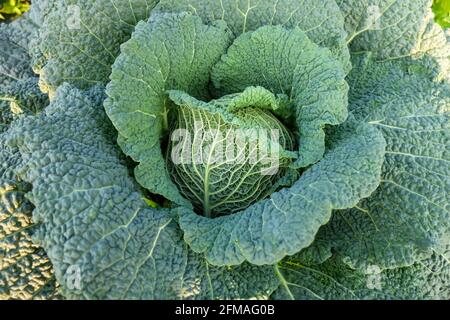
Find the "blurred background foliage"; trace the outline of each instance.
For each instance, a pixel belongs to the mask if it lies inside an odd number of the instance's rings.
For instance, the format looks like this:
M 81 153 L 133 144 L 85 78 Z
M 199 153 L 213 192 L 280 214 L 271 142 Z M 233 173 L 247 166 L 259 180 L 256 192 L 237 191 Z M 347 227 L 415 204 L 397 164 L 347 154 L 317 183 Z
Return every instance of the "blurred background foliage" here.
M 0 22 L 8 22 L 15 19 L 20 16 L 27 11 L 28 11 L 31 5 L 31 0 L 0 0 Z M 444 28 L 450 28 L 450 0 L 434 0 L 432 9 L 435 15 L 436 22 Z
M 12 20 L 20 16 L 24 13 L 28 11 L 31 5 L 31 1 L 29 0 L 0 0 L 0 21 L 7 21 Z
M 441 26 L 445 28 L 449 28 L 450 26 L 450 0 L 434 0 L 433 7 L 433 11 L 435 15 L 436 22 L 440 24 Z

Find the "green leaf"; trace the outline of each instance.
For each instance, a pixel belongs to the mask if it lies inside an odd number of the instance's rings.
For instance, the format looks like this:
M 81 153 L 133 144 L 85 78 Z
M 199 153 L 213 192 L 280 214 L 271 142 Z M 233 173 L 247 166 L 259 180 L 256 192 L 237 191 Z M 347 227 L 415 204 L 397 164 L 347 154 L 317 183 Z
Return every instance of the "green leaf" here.
M 42 26 L 44 22 L 44 17 L 50 12 L 56 8 L 57 2 L 49 0 L 33 0 L 30 10 L 19 20 L 22 21 L 26 19 L 30 21 L 35 29 Z M 33 38 L 37 36 L 35 32 L 32 36 Z
M 10 84 L 13 82 L 30 77 L 33 75 L 29 60 L 30 60 L 28 53 L 27 40 L 26 40 L 29 35 L 27 31 L 22 29 L 17 20 L 9 24 L 0 24 L 0 86 L 5 86 Z
M 30 191 L 31 186 L 18 178 L 16 171 L 22 160 L 17 148 L 8 147 L 5 142 L 5 136 L 11 122 L 16 118 L 24 114 L 35 114 L 45 107 L 48 101 L 47 97 L 39 91 L 36 78 L 18 79 L 27 76 L 23 74 L 18 77 L 12 77 L 7 81 L 9 85 L 0 85 L 0 299 L 56 299 L 60 298 L 52 266 L 44 250 L 32 242 L 32 236 L 37 228 L 32 219 L 33 206 L 26 198 L 26 193 Z M 18 57 L 26 50 L 18 46 L 13 48 Z M 10 27 L 15 28 L 14 22 Z M 9 31 L 13 29 L 3 29 Z
M 333 258 L 318 266 L 307 266 L 294 257 L 280 263 L 276 268 L 281 284 L 278 290 L 272 295 L 272 299 L 323 300 L 357 300 L 361 299 L 400 300 L 412 300 L 437 299 L 446 300 L 450 299 L 450 265 L 449 260 L 442 256 L 434 255 L 428 259 L 418 262 L 411 266 L 390 270 L 382 270 L 374 264 L 365 274 L 351 269 L 338 258 Z
M 333 209 L 341 209 L 353 207 L 361 198 L 369 196 L 379 184 L 385 144 L 380 132 L 375 128 L 363 123 L 350 122 L 330 131 L 328 138 L 329 144 L 324 159 L 304 172 L 298 181 L 291 187 L 272 194 L 269 199 L 262 200 L 242 211 L 232 215 L 210 219 L 198 215 L 192 211 L 184 208 L 179 209 L 179 223 L 185 234 L 184 239 L 194 251 L 205 254 L 208 261 L 215 265 L 236 265 L 245 261 L 259 265 L 276 263 L 287 255 L 292 255 L 311 244 L 320 226 L 327 223 Z
M 348 34 L 348 43 L 352 52 L 371 52 L 378 60 L 386 60 L 407 57 L 419 58 L 425 55 L 429 55 L 438 60 L 441 67 L 439 78 L 448 78 L 450 73 L 450 31 L 445 31 L 438 25 L 434 23 L 433 14 L 431 10 L 432 0 L 337 0 L 340 7 L 345 17 L 345 28 Z
M 30 77 L 23 80 L 16 81 L 7 86 L 0 87 L 0 104 L 5 103 L 7 104 L 3 113 L 10 113 L 11 118 L 18 117 L 25 114 L 35 114 L 39 112 L 47 106 L 49 102 L 48 97 L 39 90 L 38 79 L 34 77 Z M 3 117 L 1 113 L 0 117 Z
M 9 144 L 18 146 L 24 161 L 19 171 L 24 179 L 34 186 L 29 197 L 36 207 L 32 217 L 41 225 L 34 239 L 45 248 L 55 268 L 55 274 L 65 296 L 72 299 L 200 299 L 267 298 L 279 284 L 271 267 L 259 267 L 246 264 L 236 267 L 221 268 L 210 266 L 201 256 L 190 251 L 182 239 L 182 234 L 172 213 L 166 209 L 153 209 L 146 204 L 140 189 L 128 173 L 124 157 L 114 142 L 116 134 L 103 110 L 102 103 L 104 95 L 102 87 L 94 87 L 85 93 L 65 84 L 59 88 L 57 95 L 45 112 L 37 117 L 27 117 L 15 122 L 8 137 Z
M 51 9 L 52 5 L 46 0 L 34 0 L 31 10 L 27 12 L 20 18 L 10 23 L 0 24 L 0 86 L 10 85 L 17 81 L 26 79 L 30 77 L 35 76 L 31 68 L 32 62 L 32 54 L 28 51 L 33 50 L 34 42 L 40 42 L 36 40 L 39 29 L 43 22 L 43 17 L 47 11 Z
M 3 133 L 8 127 L 0 128 L 0 296 L 0 300 L 15 299 L 56 299 L 60 298 L 52 266 L 44 250 L 32 242 L 32 236 L 37 227 L 33 222 L 32 217 L 33 206 L 25 197 L 26 193 L 30 191 L 31 186 L 17 178 L 15 170 L 23 162 L 17 148 L 11 148 L 5 145 L 5 137 Z
M 291 102 L 299 134 L 299 149 L 298 160 L 292 165 L 296 168 L 305 167 L 314 163 L 321 159 L 325 150 L 325 136 L 323 129 L 325 125 L 337 125 L 345 121 L 347 114 L 347 96 L 348 86 L 344 79 L 345 74 L 340 65 L 332 56 L 329 50 L 316 46 L 298 27 L 288 31 L 281 26 L 275 27 L 262 27 L 253 32 L 246 33 L 238 37 L 218 64 L 214 67 L 211 78 L 217 92 L 216 96 L 243 91 L 246 87 L 259 85 L 277 94 L 286 94 Z
M 55 299 L 59 298 L 58 287 L 56 283 L 52 266 L 44 250 L 32 242 L 32 235 L 37 227 L 33 223 L 31 214 L 33 207 L 29 201 L 25 198 L 25 193 L 29 191 L 30 187 L 28 184 L 15 180 L 7 179 L 4 174 L 0 176 L 0 300 L 11 299 L 17 300 L 44 299 Z M 2 149 L 0 153 L 0 159 L 4 161 L 4 154 L 6 151 Z M 3 166 L 7 163 L 2 162 Z
M 415 44 L 421 26 L 420 24 L 426 15 L 427 9 L 431 7 L 432 0 L 406 0 L 402 1 L 392 0 L 336 0 L 345 17 L 345 28 L 348 34 L 348 41 L 351 45 L 352 52 L 361 50 L 374 52 L 378 57 L 385 58 L 402 56 L 410 51 Z
M 344 23 L 342 15 L 334 0 L 304 0 L 300 3 L 296 0 L 250 0 L 246 1 L 228 0 L 161 0 L 154 11 L 173 12 L 190 12 L 202 18 L 204 23 L 210 24 L 217 20 L 224 20 L 236 37 L 248 31 L 254 31 L 263 26 L 280 25 L 287 29 L 299 28 L 306 33 L 311 40 L 318 45 L 329 48 L 338 61 L 340 61 L 345 71 L 350 71 L 349 55 L 345 40 L 346 34 L 344 30 Z
M 80 88 L 86 88 L 96 84 L 106 84 L 109 78 L 112 64 L 120 52 L 120 45 L 129 39 L 135 26 L 140 20 L 147 19 L 157 1 L 153 0 L 117 1 L 112 2 L 105 0 L 96 1 L 86 0 L 63 0 L 55 3 L 43 18 L 43 24 L 40 29 L 38 41 L 34 43 L 35 47 L 32 52 L 35 62 L 34 69 L 40 76 L 42 90 L 53 96 L 56 88 L 64 82 L 70 83 Z
M 130 156 L 139 164 L 135 170 L 136 179 L 140 184 L 154 193 L 162 195 L 174 202 L 188 206 L 188 202 L 182 198 L 167 172 L 160 144 L 161 138 L 168 129 L 170 105 L 166 91 L 170 89 L 182 90 L 199 99 L 208 97 L 209 72 L 229 45 L 229 35 L 224 24 L 216 26 L 204 26 L 200 18 L 184 13 L 182 14 L 154 14 L 149 21 L 139 23 L 130 41 L 122 46 L 122 53 L 114 64 L 110 82 L 107 88 L 108 99 L 105 103 L 105 110 L 120 134 L 119 143 L 125 153 Z
M 387 147 L 380 187 L 371 197 L 362 201 L 352 209 L 334 213 L 330 223 L 320 231 L 317 238 L 321 243 L 328 242 L 328 246 L 343 256 L 345 262 L 353 268 L 364 270 L 370 265 L 376 265 L 383 269 L 410 265 L 429 256 L 434 252 L 443 253 L 446 247 L 450 245 L 450 214 L 449 209 L 450 179 L 450 154 L 448 148 L 450 137 L 450 89 L 448 84 L 432 82 L 433 72 L 416 60 L 407 59 L 378 63 L 371 58 L 363 55 L 355 57 L 353 70 L 348 80 L 352 89 L 350 95 L 350 108 L 357 118 L 367 122 L 381 131 L 386 139 Z

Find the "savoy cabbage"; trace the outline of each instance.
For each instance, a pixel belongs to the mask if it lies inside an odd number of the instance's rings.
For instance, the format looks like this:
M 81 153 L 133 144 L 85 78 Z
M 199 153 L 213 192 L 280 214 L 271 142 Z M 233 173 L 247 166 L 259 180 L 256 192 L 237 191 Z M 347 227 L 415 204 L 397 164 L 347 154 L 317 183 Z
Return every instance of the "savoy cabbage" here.
M 450 299 L 450 153 L 449 109 L 450 105 L 450 33 L 434 23 L 431 0 L 248 0 L 113 0 L 34 0 L 31 9 L 22 19 L 0 26 L 0 299 Z M 239 140 L 235 132 L 259 132 Z

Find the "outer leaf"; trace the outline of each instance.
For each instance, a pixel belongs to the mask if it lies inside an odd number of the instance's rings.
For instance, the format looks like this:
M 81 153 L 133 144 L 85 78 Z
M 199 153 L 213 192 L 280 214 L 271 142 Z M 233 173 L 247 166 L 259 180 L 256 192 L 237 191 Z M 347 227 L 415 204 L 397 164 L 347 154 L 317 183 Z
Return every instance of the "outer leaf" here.
M 0 86 L 0 133 L 7 130 L 9 125 L 15 118 L 24 114 L 36 113 L 43 109 L 48 103 L 48 97 L 44 94 L 41 93 L 37 84 L 38 82 L 37 78 L 34 77 L 21 80 L 13 81 L 9 84 L 4 86 Z
M 22 161 L 17 149 L 5 146 L 3 132 L 7 127 L 0 128 L 0 299 L 54 299 L 59 297 L 52 266 L 44 250 L 32 242 L 32 235 L 37 227 L 32 222 L 32 211 L 33 207 L 24 194 L 30 190 L 30 185 L 19 180 L 15 173 L 15 169 Z
M 408 0 L 404 1 L 390 0 L 336 0 L 343 13 L 345 20 L 345 28 L 348 34 L 348 42 L 352 42 L 352 51 L 357 51 L 362 50 L 375 52 L 377 56 L 384 58 L 402 56 L 409 53 L 414 46 L 421 26 L 420 23 L 426 15 L 427 9 L 431 7 L 432 0 Z
M 43 14 L 53 6 L 48 0 L 34 0 L 30 10 L 18 19 L 8 24 L 4 23 L 0 24 L 0 86 L 12 83 L 18 80 L 25 79 L 33 75 L 30 65 L 29 51 L 33 41 L 39 28 L 42 24 Z
M 336 0 L 345 17 L 345 28 L 348 34 L 348 41 L 351 45 L 351 52 L 371 51 L 379 60 L 399 58 L 410 56 L 417 58 L 427 54 L 439 60 L 441 66 L 440 77 L 448 78 L 450 71 L 450 47 L 449 43 L 450 31 L 445 31 L 434 22 L 431 6 L 434 0 Z
M 374 299 L 393 300 L 406 299 L 410 300 L 437 299 L 450 300 L 450 262 L 442 256 L 434 255 L 428 259 L 418 262 L 409 267 L 383 271 L 374 266 L 368 275 L 351 269 L 339 259 L 331 259 L 319 266 L 308 266 L 302 264 L 294 258 L 281 263 L 276 269 L 281 280 L 282 284 L 272 297 L 274 299 L 323 300 L 356 299 Z
M 10 106 L 10 102 L 2 99 L 4 99 L 5 98 L 0 95 L 0 133 L 1 133 L 7 130 L 8 126 L 8 125 L 13 119 L 13 114 L 11 113 Z
M 155 209 L 148 206 L 134 180 L 129 177 L 122 155 L 114 143 L 115 133 L 102 109 L 103 88 L 95 87 L 85 94 L 64 84 L 55 99 L 41 116 L 22 120 L 15 124 L 9 137 L 9 143 L 18 145 L 24 161 L 21 171 L 25 179 L 34 185 L 30 198 L 36 207 L 33 213 L 34 217 L 41 225 L 37 239 L 47 251 L 54 265 L 57 279 L 61 283 L 64 295 L 69 298 L 104 299 L 123 299 L 228 298 L 265 298 L 278 286 L 271 267 L 255 267 L 248 264 L 232 268 L 219 268 L 210 266 L 201 256 L 191 252 L 181 238 L 181 233 L 170 212 L 165 209 Z
M 27 41 L 23 41 L 28 38 L 29 34 L 27 31 L 22 29 L 22 25 L 15 22 L 8 24 L 0 24 L 0 86 L 4 86 L 16 81 L 22 79 L 32 76 L 33 73 L 29 64 L 29 58 L 27 50 Z
M 311 244 L 320 226 L 328 222 L 332 209 L 341 209 L 353 207 L 361 198 L 369 196 L 378 185 L 385 143 L 378 130 L 367 125 L 350 122 L 331 132 L 328 138 L 330 144 L 323 160 L 306 171 L 292 187 L 272 194 L 270 198 L 258 202 L 245 210 L 230 216 L 209 219 L 198 215 L 187 209 L 180 209 L 180 225 L 185 233 L 185 239 L 194 251 L 205 254 L 208 261 L 215 265 L 235 265 L 247 261 L 258 265 L 275 263 L 287 255 L 292 255 Z
M 135 171 L 136 179 L 142 186 L 179 204 L 190 205 L 187 201 L 181 197 L 166 170 L 159 139 L 168 128 L 170 105 L 166 91 L 170 89 L 177 89 L 185 91 L 195 97 L 205 99 L 208 95 L 209 74 L 213 64 L 216 63 L 229 44 L 229 36 L 224 24 L 216 27 L 202 25 L 201 18 L 185 14 L 155 14 L 147 23 L 143 22 L 139 23 L 130 41 L 122 46 L 122 53 L 114 64 L 110 83 L 107 88 L 108 99 L 104 104 L 109 116 L 121 136 L 119 142 L 125 153 L 133 158 L 139 165 Z
M 239 0 L 161 0 L 154 11 L 175 12 L 191 12 L 203 19 L 204 23 L 210 24 L 216 20 L 224 20 L 232 31 L 235 37 L 245 32 L 254 31 L 262 26 L 281 25 L 288 29 L 299 27 L 312 41 L 321 46 L 328 47 L 342 64 L 345 71 L 349 71 L 350 67 L 348 50 L 346 45 L 343 18 L 338 6 L 334 0 L 317 1 L 313 0 L 263 0 L 251 0 L 245 1 Z
M 51 0 L 35 0 L 32 2 L 31 9 L 20 19 L 26 18 L 29 20 L 31 20 L 35 27 L 40 27 L 43 25 L 44 21 L 44 17 L 56 7 L 57 3 Z M 34 30 L 33 33 L 32 37 L 33 37 L 37 36 L 36 35 Z
M 5 145 L 3 133 L 8 130 L 10 122 L 21 113 L 36 113 L 47 105 L 47 97 L 39 92 L 36 78 L 27 78 L 30 74 L 26 49 L 30 29 L 21 28 L 30 23 L 24 15 L 20 24 L 15 22 L 0 26 L 0 34 L 6 35 L 0 42 L 6 44 L 5 51 L 0 51 L 0 59 L 7 57 L 1 67 L 4 72 L 0 77 L 0 205 L 0 299 L 50 299 L 59 298 L 57 287 L 51 264 L 43 249 L 33 243 L 31 238 L 36 228 L 32 220 L 32 205 L 25 197 L 25 193 L 31 189 L 30 185 L 21 181 L 17 177 L 15 170 L 22 160 L 16 148 L 10 148 Z
M 294 165 L 296 168 L 309 166 L 322 158 L 325 148 L 323 127 L 327 124 L 334 125 L 342 123 L 347 118 L 347 96 L 348 86 L 344 79 L 345 74 L 340 65 L 332 56 L 329 50 L 320 48 L 312 42 L 308 38 L 300 29 L 287 30 L 282 27 L 263 27 L 254 32 L 244 34 L 237 38 L 226 54 L 214 68 L 212 74 L 212 81 L 217 90 L 219 95 L 243 91 L 246 87 L 254 85 L 262 86 L 275 93 L 288 95 L 292 102 L 299 132 L 299 158 Z
M 429 56 L 438 62 L 439 68 L 436 72 L 436 76 L 437 80 L 445 79 L 450 80 L 450 29 L 444 30 L 434 22 L 432 11 L 429 11 L 422 24 L 419 37 L 415 47 L 412 52 L 412 57 L 416 57 Z
M 41 83 L 41 88 L 52 96 L 56 88 L 64 82 L 68 82 L 80 88 L 85 88 L 99 83 L 106 84 L 111 71 L 111 66 L 119 53 L 120 47 L 130 36 L 134 27 L 140 20 L 147 19 L 157 0 L 137 0 L 133 1 L 123 0 L 110 1 L 106 0 L 93 1 L 89 0 L 62 0 L 53 5 L 52 9 L 43 18 L 43 24 L 39 34 L 39 41 L 34 43 L 39 47 L 33 49 L 35 64 L 34 69 L 40 75 Z
M 352 89 L 350 97 L 350 108 L 358 118 L 380 129 L 387 142 L 387 148 L 381 183 L 374 195 L 363 201 L 351 210 L 336 212 L 331 221 L 318 235 L 319 242 L 325 242 L 344 257 L 344 261 L 352 267 L 365 271 L 373 264 L 382 269 L 410 265 L 417 261 L 429 256 L 434 252 L 443 253 L 450 244 L 450 214 L 449 210 L 450 178 L 450 154 L 448 148 L 450 140 L 450 87 L 446 84 L 439 84 L 432 81 L 433 71 L 410 59 L 381 63 L 377 63 L 365 56 L 359 56 L 354 59 L 354 69 L 349 79 Z
M 6 103 L 4 114 L 9 113 L 9 117 L 16 117 L 25 114 L 34 114 L 42 110 L 49 102 L 48 97 L 39 90 L 38 83 L 38 78 L 33 77 L 22 80 L 16 81 L 7 86 L 0 87 L 0 104 Z M 1 114 L 0 117 L 4 118 Z
M 25 193 L 29 191 L 29 185 L 24 183 L 17 182 L 17 180 L 9 180 L 2 176 L 0 180 L 0 288 L 0 299 L 52 299 L 59 298 L 52 265 L 43 249 L 33 243 L 32 238 L 32 234 L 36 228 L 31 218 L 32 206 L 24 197 Z

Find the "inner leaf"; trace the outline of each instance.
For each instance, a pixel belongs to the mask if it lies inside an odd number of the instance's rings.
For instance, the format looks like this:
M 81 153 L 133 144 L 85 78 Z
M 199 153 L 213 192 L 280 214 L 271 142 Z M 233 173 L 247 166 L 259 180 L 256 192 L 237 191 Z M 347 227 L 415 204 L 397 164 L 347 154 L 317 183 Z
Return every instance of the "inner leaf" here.
M 180 91 L 172 91 L 169 96 L 177 105 L 177 120 L 172 132 L 166 159 L 171 176 L 183 195 L 191 201 L 199 212 L 208 217 L 229 214 L 245 209 L 253 203 L 268 196 L 276 187 L 278 181 L 283 177 L 291 161 L 295 144 L 292 133 L 274 116 L 270 110 L 278 109 L 275 96 L 261 87 L 250 88 L 241 94 L 227 96 L 207 103 L 200 101 Z

